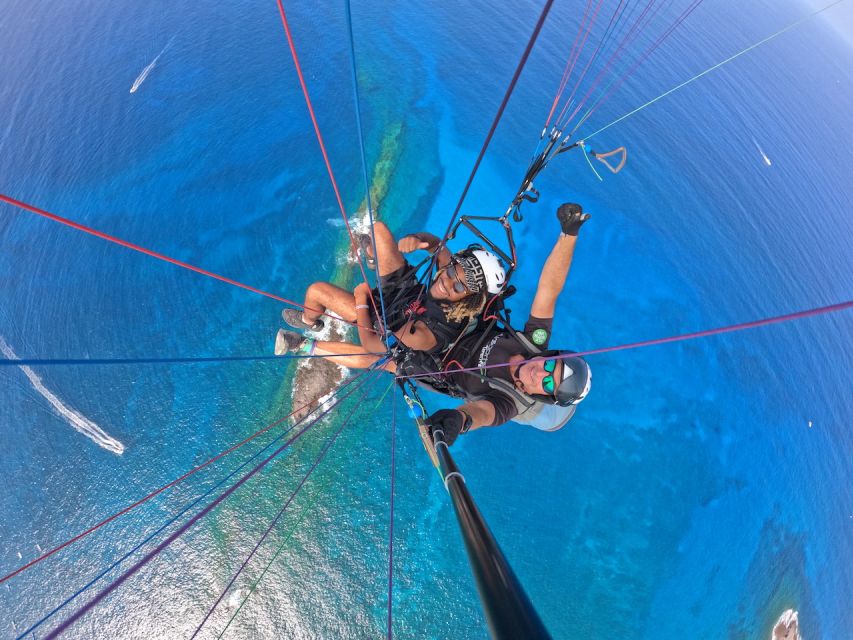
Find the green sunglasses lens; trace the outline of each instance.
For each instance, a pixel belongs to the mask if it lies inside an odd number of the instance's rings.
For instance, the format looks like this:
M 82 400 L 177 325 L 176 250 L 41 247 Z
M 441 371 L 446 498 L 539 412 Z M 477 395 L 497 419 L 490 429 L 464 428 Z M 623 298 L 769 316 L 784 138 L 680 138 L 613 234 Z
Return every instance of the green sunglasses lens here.
M 547 393 L 553 393 L 555 388 L 555 381 L 553 375 L 548 375 L 543 378 L 542 383 L 543 390 Z M 557 360 L 555 359 L 548 359 L 543 362 L 543 368 L 547 373 L 552 374 L 556 368 Z

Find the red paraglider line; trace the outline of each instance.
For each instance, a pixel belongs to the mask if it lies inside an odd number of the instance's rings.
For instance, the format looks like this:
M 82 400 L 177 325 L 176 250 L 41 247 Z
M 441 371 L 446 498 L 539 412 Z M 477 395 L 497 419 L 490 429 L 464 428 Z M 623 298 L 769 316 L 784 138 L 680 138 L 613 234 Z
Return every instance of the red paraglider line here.
M 107 241 L 157 259 L 240 288 L 299 308 L 306 309 L 304 305 L 275 294 L 215 273 L 130 242 L 79 223 L 2 194 L 0 194 L 0 201 L 30 212 L 45 218 Z M 357 323 L 342 320 L 348 324 L 354 325 Z
M 308 407 L 312 403 L 306 403 L 289 414 L 275 421 L 224 451 L 191 469 L 179 477 L 164 485 L 110 516 L 93 525 L 77 535 L 21 566 L 10 573 L 0 578 L 0 584 L 21 573 L 51 556 L 61 550 L 80 540 L 121 516 L 125 514 L 181 482 L 216 461 L 224 457 L 277 426 L 298 412 Z M 358 380 L 361 376 L 354 377 L 351 381 Z
M 349 236 L 352 249 L 355 255 L 358 256 L 358 245 L 353 234 L 340 193 L 338 185 L 333 172 L 324 142 L 308 91 L 285 12 L 282 0 L 276 0 L 288 44 L 294 63 L 300 85 L 309 113 L 312 124 L 318 141 L 325 165 L 331 182 L 339 209 Z M 373 309 L 378 317 L 383 317 L 378 308 L 371 289 L 369 295 Z M 365 283 L 370 283 L 361 260 L 359 258 L 358 263 Z
M 835 304 L 762 319 L 695 332 L 619 345 L 546 357 L 550 359 L 594 355 L 683 341 L 738 331 L 840 311 L 853 307 L 853 300 Z M 439 375 L 455 374 L 461 372 L 512 366 L 517 366 L 523 363 L 547 359 L 541 356 L 512 363 L 498 363 L 482 367 L 464 368 L 396 377 L 413 379 L 430 376 Z

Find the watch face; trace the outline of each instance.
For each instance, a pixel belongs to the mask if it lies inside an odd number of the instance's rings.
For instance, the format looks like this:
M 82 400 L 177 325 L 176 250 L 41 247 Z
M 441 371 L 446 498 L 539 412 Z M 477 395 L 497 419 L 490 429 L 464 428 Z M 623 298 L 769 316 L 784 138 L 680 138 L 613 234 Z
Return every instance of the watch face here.
M 532 342 L 538 346 L 544 345 L 547 341 L 548 337 L 548 332 L 544 329 L 540 328 L 533 331 L 531 336 Z

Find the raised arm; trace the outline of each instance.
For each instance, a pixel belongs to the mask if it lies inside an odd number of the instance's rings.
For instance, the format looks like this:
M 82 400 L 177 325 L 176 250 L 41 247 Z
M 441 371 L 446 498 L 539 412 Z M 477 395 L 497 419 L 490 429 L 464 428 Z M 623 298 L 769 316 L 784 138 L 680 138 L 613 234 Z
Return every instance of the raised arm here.
M 584 214 L 581 206 L 576 204 L 568 203 L 560 206 L 557 211 L 557 215 L 562 231 L 544 265 L 539 280 L 530 315 L 539 318 L 553 318 L 556 302 L 564 286 L 571 264 L 577 239 L 578 232 L 582 224 L 590 218 L 590 214 Z
M 432 253 L 442 243 L 439 237 L 427 232 L 419 232 L 405 236 L 398 241 L 398 248 L 401 253 L 409 253 L 421 249 Z M 439 267 L 445 266 L 450 260 L 451 254 L 444 245 L 438 252 L 437 261 Z

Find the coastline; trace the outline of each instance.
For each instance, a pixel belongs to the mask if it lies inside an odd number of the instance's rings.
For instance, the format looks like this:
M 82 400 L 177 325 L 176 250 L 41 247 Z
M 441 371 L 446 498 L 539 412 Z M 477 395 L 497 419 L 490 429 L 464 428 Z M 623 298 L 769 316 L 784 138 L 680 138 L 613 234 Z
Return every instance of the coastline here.
M 337 387 L 347 377 L 348 369 L 330 360 L 319 358 L 298 361 L 292 382 L 291 401 L 293 407 L 304 407 L 292 415 L 292 420 L 298 420 L 327 400 Z M 379 157 L 375 163 L 370 187 L 374 219 L 383 218 L 391 224 L 397 221 L 390 216 L 380 216 L 379 212 L 387 196 L 396 168 L 401 160 L 405 127 L 401 122 L 387 128 L 382 140 Z M 357 269 L 357 257 L 353 254 L 348 233 L 344 232 L 336 247 L 337 256 L 347 256 L 338 260 L 330 282 L 345 289 L 353 289 Z M 353 341 L 354 333 L 351 326 L 340 321 L 327 321 L 326 326 L 321 332 L 309 332 L 310 337 L 334 341 Z M 355 215 L 349 221 L 354 233 L 367 233 L 370 227 L 366 196 L 357 207 Z

